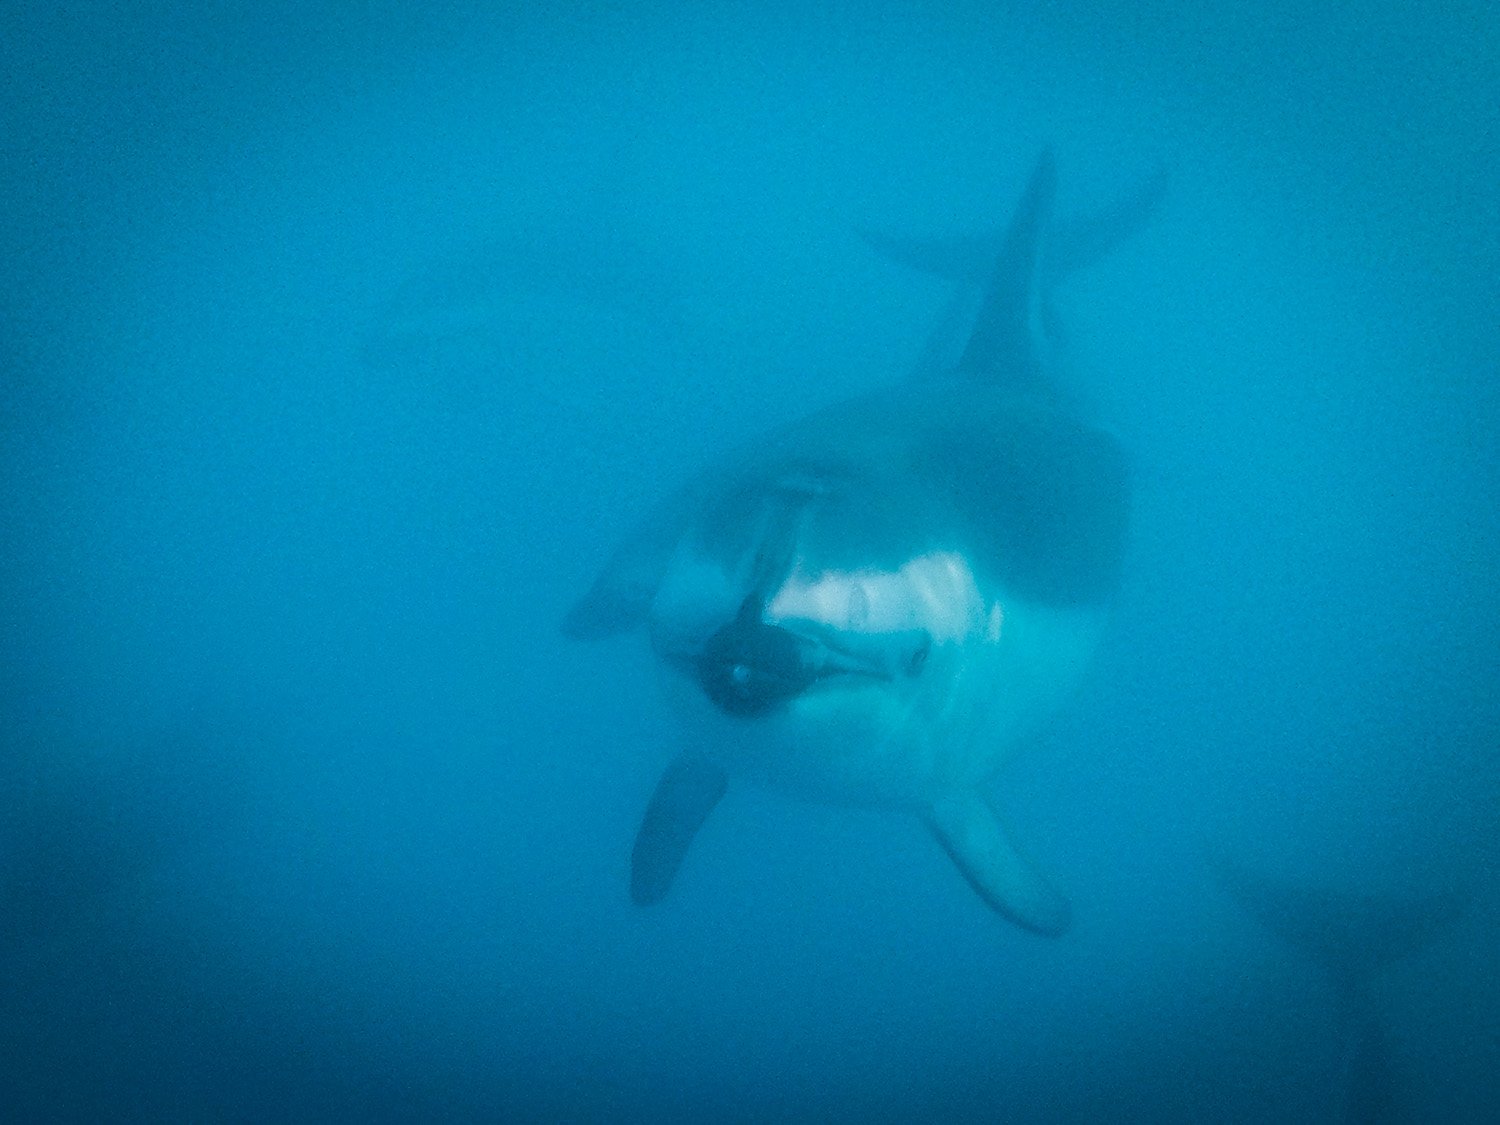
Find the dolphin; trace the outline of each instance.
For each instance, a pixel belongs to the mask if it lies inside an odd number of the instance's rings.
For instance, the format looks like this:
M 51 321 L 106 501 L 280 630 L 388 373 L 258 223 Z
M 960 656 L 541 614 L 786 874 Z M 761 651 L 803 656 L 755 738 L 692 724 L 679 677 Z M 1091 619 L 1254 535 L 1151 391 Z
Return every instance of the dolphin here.
M 535 314 L 536 302 L 586 310 L 607 319 L 637 318 L 647 314 L 671 320 L 684 293 L 683 270 L 654 259 L 626 236 L 617 233 L 585 240 L 535 231 L 526 235 L 480 239 L 437 254 L 402 280 L 380 304 L 360 335 L 359 352 L 362 363 L 373 372 L 425 374 L 479 366 L 487 370 L 508 363 L 516 349 L 509 333 L 519 318 Z M 578 251 L 577 244 L 587 241 L 588 252 Z
M 1077 417 L 1049 375 L 1040 340 L 1045 287 L 1058 275 L 1047 253 L 1057 175 L 1051 153 L 1041 154 L 1003 236 L 996 239 L 972 324 L 954 362 L 818 412 L 728 455 L 664 501 L 629 535 L 562 623 L 567 636 L 590 640 L 644 628 L 688 738 L 651 796 L 632 852 L 631 897 L 642 906 L 664 898 L 697 832 L 735 778 L 817 801 L 902 810 L 923 823 L 986 904 L 1029 932 L 1058 936 L 1070 922 L 1068 901 L 1021 852 L 985 794 L 998 770 L 1062 704 L 1083 674 L 1103 630 L 1122 570 L 1130 505 L 1126 459 L 1113 438 Z
M 1397 1090 L 1387 1043 L 1386 1025 L 1372 988 L 1386 966 L 1412 956 L 1452 927 L 1467 911 L 1469 895 L 1465 887 L 1434 884 L 1417 889 L 1363 891 L 1312 882 L 1301 883 L 1273 877 L 1234 861 L 1224 852 L 1210 848 L 1207 860 L 1218 882 L 1244 911 L 1289 947 L 1299 951 L 1321 970 L 1333 991 L 1341 1035 L 1337 1080 L 1340 1102 L 1337 1120 L 1357 1125 L 1406 1120 Z

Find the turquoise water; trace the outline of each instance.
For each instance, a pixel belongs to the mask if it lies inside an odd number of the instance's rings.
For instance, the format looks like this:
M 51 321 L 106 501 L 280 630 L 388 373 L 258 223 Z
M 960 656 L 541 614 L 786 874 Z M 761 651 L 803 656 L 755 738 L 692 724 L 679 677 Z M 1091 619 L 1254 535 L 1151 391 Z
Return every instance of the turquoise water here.
M 1497 865 L 1500 486 L 1500 16 L 1486 4 L 1097 5 L 570 5 L 534 14 L 484 5 L 25 5 L 0 18 L 7 84 L 0 98 L 0 782 L 0 1104 L 14 1120 L 1489 1121 L 1500 1091 Z M 728 445 L 910 371 L 948 297 L 942 284 L 882 262 L 856 231 L 959 235 L 1003 224 L 1041 148 L 1057 154 L 1060 214 L 1085 214 L 1165 168 L 1168 193 L 1143 229 L 1055 293 L 1061 379 L 1130 455 L 1136 488 L 1130 561 L 1104 648 L 1078 698 L 993 789 L 1018 837 L 1069 892 L 1074 927 L 1057 941 L 1024 934 L 986 910 L 914 821 L 733 788 L 699 838 L 668 901 L 642 912 L 626 896 L 631 839 L 674 736 L 639 639 L 574 645 L 557 623 L 640 513 Z M 1416 914 L 1436 923 L 1402 944 Z

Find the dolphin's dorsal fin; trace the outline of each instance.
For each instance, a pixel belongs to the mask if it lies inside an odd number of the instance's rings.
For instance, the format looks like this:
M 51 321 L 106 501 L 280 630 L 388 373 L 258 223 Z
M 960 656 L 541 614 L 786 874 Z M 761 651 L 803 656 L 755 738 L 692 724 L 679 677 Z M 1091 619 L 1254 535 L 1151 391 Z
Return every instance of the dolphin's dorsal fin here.
M 965 333 L 975 325 L 984 287 L 990 279 L 1015 227 L 1011 229 L 955 236 L 902 236 L 864 226 L 857 231 L 867 244 L 891 262 L 953 283 L 953 290 L 911 373 L 919 379 L 951 373 Z M 1165 167 L 1159 167 L 1094 212 L 1048 219 L 1045 223 L 1045 252 L 1036 256 L 1032 300 L 1037 304 L 1029 308 L 1032 351 L 1054 351 L 1061 336 L 1052 302 L 1055 289 L 1062 280 L 1102 259 L 1151 220 L 1166 193 L 1168 178 Z
M 963 374 L 991 379 L 1028 381 L 1041 373 L 1040 344 L 1041 259 L 1045 234 L 1056 190 L 1055 162 L 1049 150 L 1042 152 L 1010 224 L 987 281 L 976 324 L 957 366 Z

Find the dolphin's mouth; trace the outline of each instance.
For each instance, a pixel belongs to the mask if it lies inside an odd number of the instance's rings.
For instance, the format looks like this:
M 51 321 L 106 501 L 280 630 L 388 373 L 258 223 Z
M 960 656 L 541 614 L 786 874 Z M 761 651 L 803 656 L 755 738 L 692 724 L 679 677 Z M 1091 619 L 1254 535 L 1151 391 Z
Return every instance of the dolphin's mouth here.
M 931 636 L 924 629 L 879 634 L 843 632 L 815 621 L 799 619 L 776 624 L 764 620 L 764 605 L 748 597 L 734 620 L 714 633 L 697 652 L 674 654 L 670 658 L 698 681 L 710 701 L 724 713 L 745 718 L 766 714 L 816 687 L 840 681 L 887 682 L 920 674 L 931 647 Z

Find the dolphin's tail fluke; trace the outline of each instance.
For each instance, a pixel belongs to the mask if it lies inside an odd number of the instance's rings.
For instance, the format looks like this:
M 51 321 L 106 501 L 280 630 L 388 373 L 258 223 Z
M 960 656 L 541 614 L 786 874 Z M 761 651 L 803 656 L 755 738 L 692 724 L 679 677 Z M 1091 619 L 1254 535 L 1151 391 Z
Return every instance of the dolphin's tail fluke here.
M 1042 264 L 1042 288 L 1046 290 L 1061 279 L 1102 259 L 1148 223 L 1166 194 L 1168 178 L 1165 168 L 1158 168 L 1096 213 L 1056 219 L 1049 232 L 1047 254 Z M 956 283 L 982 285 L 993 266 L 1008 232 L 1000 231 L 937 237 L 907 236 L 861 227 L 857 234 L 879 254 L 898 265 Z
M 1387 965 L 1418 952 L 1456 922 L 1466 910 L 1467 896 L 1460 891 L 1437 885 L 1398 892 L 1374 893 L 1276 880 L 1216 852 L 1209 861 L 1218 881 L 1237 904 L 1277 937 L 1316 964 L 1328 979 L 1338 1005 L 1342 1037 L 1338 1078 L 1343 1107 L 1341 1121 L 1363 1125 L 1399 1120 L 1382 1015 L 1371 990 L 1372 981 Z

